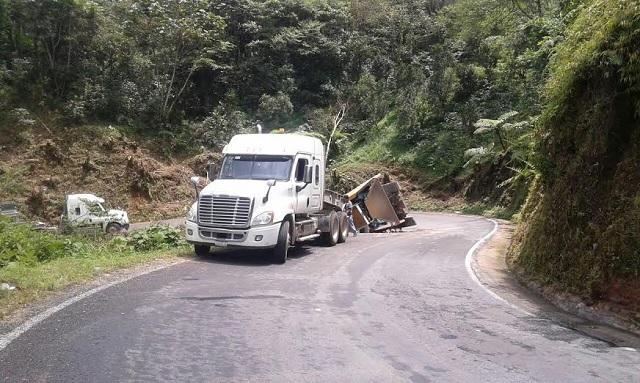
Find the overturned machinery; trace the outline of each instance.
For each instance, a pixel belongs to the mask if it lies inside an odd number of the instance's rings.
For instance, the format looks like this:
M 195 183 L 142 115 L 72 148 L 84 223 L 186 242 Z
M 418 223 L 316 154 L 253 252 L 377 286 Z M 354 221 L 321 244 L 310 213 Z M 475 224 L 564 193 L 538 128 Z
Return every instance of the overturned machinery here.
M 357 229 L 363 232 L 380 232 L 412 226 L 416 224 L 413 218 L 408 216 L 408 211 L 407 207 L 402 199 L 398 182 L 394 182 L 390 181 L 388 176 L 382 174 L 378 174 L 347 193 L 347 198 L 353 203 L 353 218 Z

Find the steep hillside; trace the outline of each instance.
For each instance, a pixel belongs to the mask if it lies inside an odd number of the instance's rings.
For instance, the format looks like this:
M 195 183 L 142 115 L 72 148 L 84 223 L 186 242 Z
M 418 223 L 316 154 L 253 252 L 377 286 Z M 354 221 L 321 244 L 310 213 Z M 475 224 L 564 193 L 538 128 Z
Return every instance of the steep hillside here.
M 640 309 L 640 155 L 640 9 L 640 3 L 629 0 L 598 0 L 589 2 L 582 8 L 567 34 L 567 40 L 560 46 L 552 68 L 552 76 L 547 88 L 547 104 L 542 122 L 540 176 L 531 191 L 516 238 L 516 246 L 512 249 L 515 265 L 542 282 L 597 299 L 605 298 Z
M 161 142 L 128 135 L 113 127 L 93 126 L 67 128 L 56 128 L 53 134 L 45 129 L 32 130 L 23 128 L 17 136 L 4 135 L 0 155 L 0 201 L 13 201 L 19 204 L 23 213 L 32 218 L 37 218 L 55 223 L 60 215 L 65 194 L 74 193 L 94 193 L 106 199 L 108 205 L 127 209 L 132 220 L 137 221 L 181 216 L 192 199 L 194 191 L 188 181 L 191 175 L 201 172 L 208 160 L 216 161 L 219 157 L 212 154 L 203 154 L 178 161 L 164 158 L 158 154 Z
M 352 141 L 334 166 L 338 175 L 344 175 L 343 180 L 364 180 L 382 171 L 390 174 L 394 180 L 399 180 L 410 208 L 417 210 L 446 211 L 460 211 L 472 214 L 480 214 L 501 218 L 509 218 L 520 209 L 527 191 L 526 184 L 515 188 L 504 183 L 515 175 L 515 171 L 509 168 L 510 153 L 496 153 L 495 158 L 487 158 L 478 163 L 470 162 L 465 164 L 465 149 L 474 144 L 474 137 L 460 130 L 434 129 L 426 133 L 427 137 L 411 146 L 401 136 L 401 129 L 398 125 L 397 112 L 389 114 L 370 129 L 370 133 L 363 141 Z

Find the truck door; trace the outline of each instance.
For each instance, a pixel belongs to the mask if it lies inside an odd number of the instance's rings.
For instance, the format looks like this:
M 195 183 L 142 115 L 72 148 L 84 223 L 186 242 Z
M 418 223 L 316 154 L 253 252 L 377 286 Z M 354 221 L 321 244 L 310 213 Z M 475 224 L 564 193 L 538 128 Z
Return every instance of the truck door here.
M 87 202 L 83 200 L 79 200 L 75 207 L 75 211 L 77 219 L 76 222 L 78 226 L 102 226 L 102 220 L 96 215 L 95 211 L 99 208 L 98 204 L 92 201 Z
M 320 159 L 314 158 L 313 163 L 313 179 L 312 184 L 307 187 L 311 187 L 311 196 L 310 207 L 313 211 L 317 211 L 321 209 L 322 205 L 322 195 L 324 175 L 323 172 Z
M 310 184 L 305 186 L 304 179 L 304 175 L 305 167 L 310 164 L 312 158 L 308 155 L 299 155 L 296 162 L 294 177 L 297 193 L 296 196 L 296 206 L 295 213 L 306 213 L 312 210 L 311 207 L 311 199 L 313 182 Z M 302 189 L 299 192 L 298 189 Z
M 87 211 L 86 207 L 84 203 L 78 200 L 72 200 L 67 202 L 66 212 L 68 217 L 69 223 L 75 226 L 84 226 L 87 224 L 86 219 Z
M 77 204 L 75 209 L 77 214 L 78 212 L 77 216 L 77 224 L 80 226 L 88 226 L 92 225 L 90 213 L 89 209 L 87 205 L 84 201 L 80 200 Z

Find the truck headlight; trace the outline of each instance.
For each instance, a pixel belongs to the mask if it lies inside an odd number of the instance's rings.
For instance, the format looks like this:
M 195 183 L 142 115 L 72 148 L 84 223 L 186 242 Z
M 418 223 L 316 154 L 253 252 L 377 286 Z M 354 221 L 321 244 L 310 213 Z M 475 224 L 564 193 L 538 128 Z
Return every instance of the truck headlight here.
M 274 214 L 270 211 L 259 214 L 252 221 L 252 226 L 258 226 L 271 224 L 273 221 Z
M 190 208 L 186 216 L 186 220 L 192 222 L 197 222 L 197 203 L 194 203 Z

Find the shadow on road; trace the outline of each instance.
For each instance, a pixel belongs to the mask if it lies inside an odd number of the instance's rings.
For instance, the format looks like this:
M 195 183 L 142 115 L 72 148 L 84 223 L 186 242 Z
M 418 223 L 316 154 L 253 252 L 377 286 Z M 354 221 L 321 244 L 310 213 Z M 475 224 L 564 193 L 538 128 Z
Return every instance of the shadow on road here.
M 312 253 L 311 248 L 311 246 L 305 245 L 297 245 L 289 250 L 288 256 L 289 260 L 294 259 L 300 259 Z
M 271 258 L 271 250 L 260 250 L 254 249 L 250 250 L 244 249 L 233 249 L 215 248 L 206 256 L 200 257 L 196 256 L 192 259 L 197 262 L 242 266 L 268 266 L 273 265 Z M 289 261 L 300 259 L 312 253 L 310 247 L 304 245 L 300 245 L 290 249 L 288 255 Z

